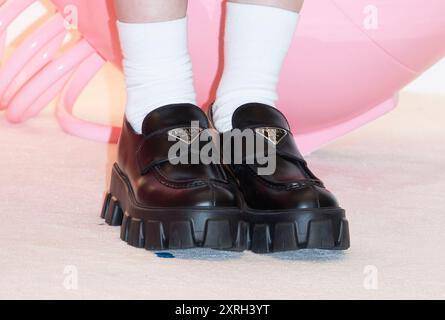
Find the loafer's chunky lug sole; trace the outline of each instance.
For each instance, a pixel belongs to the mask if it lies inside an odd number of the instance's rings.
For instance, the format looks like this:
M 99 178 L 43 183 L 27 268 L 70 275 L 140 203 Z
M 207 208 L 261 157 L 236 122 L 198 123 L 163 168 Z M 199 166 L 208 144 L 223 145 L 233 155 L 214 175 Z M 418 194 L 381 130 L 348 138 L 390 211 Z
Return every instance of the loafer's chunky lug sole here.
M 121 239 L 133 247 L 144 248 L 148 250 L 183 249 L 200 247 L 224 250 L 241 251 L 248 249 L 249 245 L 249 225 L 240 219 L 240 208 L 223 208 L 219 209 L 213 208 L 150 208 L 141 206 L 136 203 L 131 185 L 123 173 L 115 163 L 113 167 L 109 194 L 106 195 L 101 216 L 109 226 L 120 226 L 121 230 L 120 235 Z
M 348 222 L 345 218 L 344 210 L 335 208 L 331 210 L 327 209 L 313 209 L 284 212 L 278 212 L 268 213 L 263 211 L 259 212 L 252 212 L 248 213 L 247 218 L 250 222 L 250 229 L 251 241 L 249 241 L 249 249 L 256 253 L 267 253 L 305 249 L 340 250 L 346 250 L 350 247 Z
M 121 226 L 120 238 L 131 246 L 153 250 L 181 249 L 201 247 L 224 250 L 241 251 L 248 249 L 256 253 L 268 253 L 306 249 L 345 250 L 349 248 L 349 229 L 344 210 L 338 209 L 313 209 L 285 212 L 271 212 L 247 210 L 241 215 L 238 208 L 231 210 L 172 208 L 167 209 L 151 208 L 145 208 L 135 204 L 132 190 L 124 175 L 115 164 L 112 171 L 110 191 L 105 198 L 101 216 L 109 226 Z

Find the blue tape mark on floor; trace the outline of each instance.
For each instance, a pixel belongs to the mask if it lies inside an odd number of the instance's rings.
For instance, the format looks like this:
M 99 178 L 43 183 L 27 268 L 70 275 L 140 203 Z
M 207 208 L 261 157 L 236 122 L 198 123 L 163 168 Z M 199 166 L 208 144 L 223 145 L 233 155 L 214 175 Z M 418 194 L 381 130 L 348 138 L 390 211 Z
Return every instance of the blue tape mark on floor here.
M 175 258 L 175 257 L 172 253 L 166 252 L 155 252 L 156 255 L 160 258 L 166 258 L 168 259 Z

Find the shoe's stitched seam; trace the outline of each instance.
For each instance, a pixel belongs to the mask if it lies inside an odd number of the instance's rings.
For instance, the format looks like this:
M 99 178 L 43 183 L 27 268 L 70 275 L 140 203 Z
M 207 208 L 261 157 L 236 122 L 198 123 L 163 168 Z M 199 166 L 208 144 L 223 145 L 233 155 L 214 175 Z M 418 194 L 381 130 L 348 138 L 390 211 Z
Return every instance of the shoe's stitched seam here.
M 162 184 L 172 188 L 179 189 L 183 189 L 187 188 L 198 187 L 208 185 L 209 185 L 211 181 L 212 183 L 217 184 L 224 187 L 228 185 L 228 183 L 224 183 L 219 181 L 213 180 L 204 181 L 202 180 L 187 182 L 182 183 L 176 182 L 170 180 L 156 167 L 153 168 L 149 170 L 154 173 L 155 178 Z
M 202 181 L 197 181 L 180 183 L 169 181 L 160 171 L 157 167 L 155 167 L 149 170 L 153 172 L 155 178 L 162 184 L 172 188 L 178 189 L 196 187 L 202 186 L 206 185 L 206 183 Z
M 315 185 L 318 185 L 318 182 L 316 181 L 306 179 L 297 181 L 294 183 L 289 183 L 286 185 L 281 186 L 279 185 L 273 184 L 261 178 L 251 167 L 247 166 L 247 171 L 251 176 L 264 185 L 277 190 L 297 190 L 301 189 Z M 289 185 L 291 184 L 299 184 L 297 185 Z
M 156 170 L 162 178 L 168 182 L 168 183 L 180 185 L 189 184 L 194 185 L 192 184 L 199 183 L 206 184 L 209 182 L 213 182 L 211 183 L 217 184 L 221 186 L 227 186 L 228 184 L 228 182 L 216 180 L 217 179 L 199 180 L 188 180 L 191 182 L 185 182 L 181 183 L 181 182 L 174 181 L 165 176 L 159 168 L 155 167 L 158 170 Z

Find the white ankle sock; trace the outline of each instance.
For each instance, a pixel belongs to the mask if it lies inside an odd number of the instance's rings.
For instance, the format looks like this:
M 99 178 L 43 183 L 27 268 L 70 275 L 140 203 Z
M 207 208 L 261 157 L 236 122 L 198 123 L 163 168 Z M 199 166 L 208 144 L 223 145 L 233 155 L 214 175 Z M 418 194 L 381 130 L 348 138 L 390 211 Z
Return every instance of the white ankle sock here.
M 141 133 L 142 122 L 148 113 L 157 108 L 168 104 L 183 103 L 189 103 L 196 104 L 196 100 L 193 80 L 192 67 L 187 44 L 187 17 L 177 20 L 162 22 L 135 24 L 118 22 L 119 35 L 124 58 L 123 62 L 127 88 L 127 99 L 126 116 L 128 121 L 136 132 Z
M 229 3 L 227 5 L 227 12 L 225 36 L 225 69 L 217 93 L 217 98 L 213 107 L 213 116 L 216 127 L 221 133 L 232 129 L 232 115 L 237 108 L 245 103 L 256 102 L 274 106 L 277 99 L 277 85 L 281 68 L 292 41 L 298 18 L 298 13 L 273 7 L 245 4 Z

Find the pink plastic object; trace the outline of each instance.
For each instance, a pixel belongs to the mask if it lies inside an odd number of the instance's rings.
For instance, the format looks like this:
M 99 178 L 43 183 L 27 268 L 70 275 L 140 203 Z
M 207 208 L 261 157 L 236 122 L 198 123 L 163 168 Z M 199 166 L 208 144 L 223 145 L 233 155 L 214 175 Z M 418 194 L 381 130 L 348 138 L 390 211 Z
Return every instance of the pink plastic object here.
M 377 118 L 395 107 L 397 92 L 421 73 L 445 55 L 445 0 L 307 0 L 304 6 L 293 46 L 286 61 L 279 88 L 280 98 L 278 105 L 290 120 L 302 151 L 308 153 L 340 136 Z M 119 66 L 121 60 L 111 1 L 101 0 L 52 0 L 62 13 L 67 5 L 74 6 L 78 9 L 79 29 L 84 39 L 71 49 L 52 62 L 44 62 L 38 57 L 45 51 L 52 57 L 61 37 L 61 19 L 55 18 L 33 34 L 0 70 L 0 104 L 8 107 L 7 114 L 8 119 L 15 122 L 23 120 L 38 113 L 51 98 L 61 92 L 57 107 L 57 118 L 65 131 L 82 137 L 99 141 L 116 141 L 120 129 L 91 123 L 75 118 L 72 113 L 76 98 L 106 60 Z M 194 0 L 189 3 L 190 43 L 199 103 L 208 104 L 214 94 L 216 81 L 222 72 L 220 31 L 221 0 Z M 30 0 L 9 0 L 0 9 L 0 41 L 11 19 L 34 1 Z M 29 45 L 37 41 L 39 47 L 30 49 Z
M 15 123 L 23 121 L 39 113 L 49 102 L 60 94 L 73 74 L 80 75 L 82 84 L 86 85 L 89 78 L 79 72 L 84 61 L 94 61 L 96 70 L 105 63 L 95 50 L 85 39 L 81 39 L 74 45 L 57 56 L 67 32 L 64 18 L 56 10 L 52 17 L 25 39 L 13 53 L 10 59 L 5 62 L 0 70 L 0 109 L 7 108 L 6 117 L 9 121 Z M 36 1 L 32 0 L 9 0 L 0 7 L 0 37 L 4 39 L 6 30 L 16 17 Z M 82 120 L 81 122 L 88 132 L 97 125 L 91 123 L 91 128 L 86 127 L 90 124 Z M 108 142 L 107 132 L 103 132 L 99 140 Z M 69 133 L 78 134 L 81 128 Z M 75 121 L 74 117 L 70 115 L 70 120 Z

